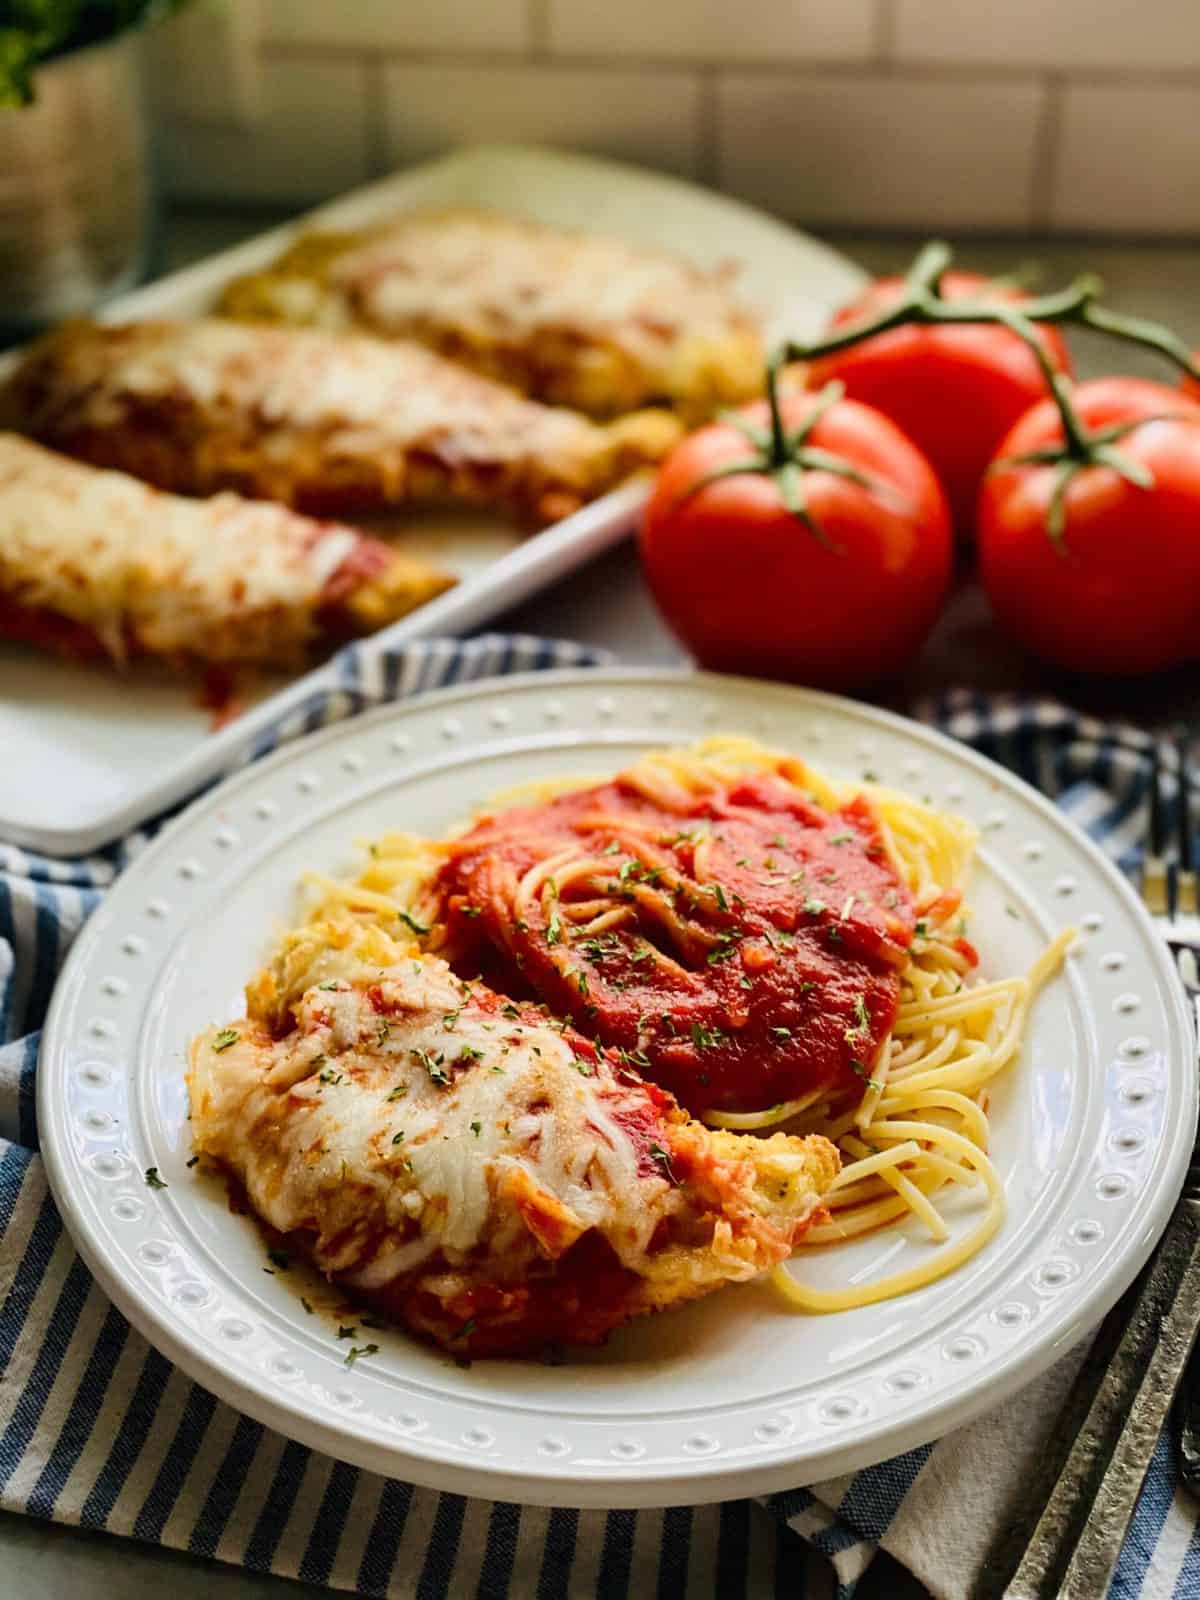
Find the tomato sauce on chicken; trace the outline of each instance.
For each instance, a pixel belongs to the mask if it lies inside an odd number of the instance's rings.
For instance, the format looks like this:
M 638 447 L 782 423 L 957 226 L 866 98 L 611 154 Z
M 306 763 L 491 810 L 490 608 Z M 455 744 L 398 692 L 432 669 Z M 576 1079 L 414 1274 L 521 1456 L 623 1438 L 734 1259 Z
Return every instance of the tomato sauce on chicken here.
M 508 995 L 537 998 L 588 1036 L 616 1049 L 627 1066 L 670 1089 L 689 1110 L 755 1111 L 815 1093 L 862 1093 L 881 1043 L 894 1023 L 902 968 L 915 931 L 912 899 L 888 856 L 873 805 L 861 795 L 828 812 L 774 774 L 744 778 L 679 807 L 659 802 L 623 779 L 489 816 L 456 841 L 439 878 L 451 958 L 461 974 L 478 972 Z

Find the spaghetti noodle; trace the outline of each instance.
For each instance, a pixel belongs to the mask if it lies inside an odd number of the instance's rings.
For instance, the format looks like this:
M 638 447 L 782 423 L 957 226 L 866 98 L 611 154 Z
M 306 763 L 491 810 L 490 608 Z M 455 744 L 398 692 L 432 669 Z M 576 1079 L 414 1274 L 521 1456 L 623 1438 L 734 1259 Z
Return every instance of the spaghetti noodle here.
M 440 841 L 393 833 L 370 845 L 368 864 L 353 883 L 313 877 L 312 917 L 401 926 L 462 971 L 483 969 L 489 985 L 522 1001 L 545 1001 L 618 1055 L 628 1069 L 662 1083 L 709 1126 L 734 1132 L 820 1132 L 837 1144 L 844 1165 L 823 1199 L 829 1217 L 806 1230 L 801 1250 L 836 1244 L 912 1218 L 937 1248 L 917 1264 L 872 1282 L 832 1290 L 808 1286 L 777 1266 L 772 1281 L 790 1304 L 813 1313 L 848 1309 L 912 1291 L 952 1271 L 985 1245 L 1004 1220 L 1004 1191 L 988 1153 L 988 1086 L 1014 1060 L 1034 995 L 1059 968 L 1072 935 L 1061 933 L 1024 976 L 974 983 L 977 954 L 966 938 L 961 888 L 976 842 L 971 826 L 886 787 L 835 783 L 793 758 L 742 738 L 720 737 L 690 749 L 653 752 L 611 781 L 575 779 L 531 785 L 495 800 L 473 824 Z M 982 1192 L 983 1213 L 969 1229 L 953 1233 L 940 1201 L 957 1187 Z

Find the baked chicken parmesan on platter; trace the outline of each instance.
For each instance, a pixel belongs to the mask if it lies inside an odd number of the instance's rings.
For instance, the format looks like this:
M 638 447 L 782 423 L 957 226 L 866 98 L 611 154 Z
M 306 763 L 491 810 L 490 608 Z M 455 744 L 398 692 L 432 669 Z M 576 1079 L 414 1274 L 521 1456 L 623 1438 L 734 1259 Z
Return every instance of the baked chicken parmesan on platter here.
M 630 1319 L 769 1273 L 780 1311 L 834 1312 L 905 1293 L 948 1273 L 984 1246 L 1004 1218 L 1004 1192 L 988 1155 L 988 1085 L 1013 1062 L 1036 989 L 1057 970 L 1071 935 L 1054 940 L 1027 975 L 980 982 L 962 892 L 976 837 L 970 825 L 888 788 L 827 780 L 796 757 L 732 736 L 686 749 L 654 751 L 614 776 L 562 778 L 501 796 L 440 840 L 398 831 L 368 842 L 362 871 L 347 880 L 309 874 L 305 914 L 248 989 L 245 1015 L 216 1022 L 192 1043 L 189 1082 L 194 1149 L 285 1248 L 305 1259 L 349 1299 L 462 1356 L 533 1355 L 557 1345 L 595 1344 Z M 808 1286 L 790 1257 L 909 1221 L 929 1237 L 929 1253 L 901 1271 L 835 1288 Z M 964 1191 L 978 1213 L 968 1229 L 950 1230 L 939 1203 Z

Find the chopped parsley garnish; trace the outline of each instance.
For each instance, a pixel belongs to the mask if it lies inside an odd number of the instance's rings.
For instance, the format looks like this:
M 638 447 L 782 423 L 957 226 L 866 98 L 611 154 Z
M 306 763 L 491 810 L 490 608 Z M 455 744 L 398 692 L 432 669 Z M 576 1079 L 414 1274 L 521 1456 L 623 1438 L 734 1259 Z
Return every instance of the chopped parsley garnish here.
M 301 1296 L 300 1299 L 301 1304 L 306 1313 L 310 1315 L 314 1314 L 313 1306 L 311 1304 L 305 1297 Z
M 1007 914 L 1014 919 L 1020 920 L 1022 914 L 1010 903 L 1006 903 L 1005 909 Z
M 322 991 L 336 991 L 339 987 L 339 983 L 337 979 L 332 979 L 319 983 L 316 987 Z
M 860 1031 L 866 1031 L 870 1024 L 870 1016 L 865 1002 L 865 998 L 861 993 L 855 996 L 855 1013 Z
M 461 1014 L 461 1007 L 457 1009 L 444 1014 L 442 1020 L 442 1025 L 444 1029 L 449 1030 L 453 1029 L 456 1025 Z
M 470 1127 L 473 1134 L 477 1138 L 481 1135 L 482 1127 L 482 1123 L 477 1120 L 471 1122 Z
M 789 1027 L 783 1026 L 773 1026 L 770 1030 L 771 1034 L 776 1038 L 782 1040 L 790 1040 L 792 1036 L 792 1031 Z
M 336 1085 L 344 1081 L 344 1074 L 336 1071 L 332 1068 L 327 1068 L 318 1074 L 318 1083 L 323 1084 Z
M 456 1058 L 456 1062 L 468 1062 L 482 1060 L 484 1053 L 481 1049 L 463 1043 Z
M 690 1031 L 692 1042 L 698 1051 L 718 1047 L 725 1042 L 726 1036 L 719 1028 L 710 1028 L 698 1021 L 693 1021 Z
M 723 912 L 728 911 L 728 903 L 722 887 L 719 883 L 713 883 L 704 886 L 702 891 L 713 896 L 719 909 Z
M 830 836 L 829 841 L 830 845 L 840 846 L 850 842 L 854 836 L 852 832 L 848 830 L 844 830 Z
M 168 1186 L 161 1178 L 156 1167 L 153 1166 L 146 1169 L 144 1175 L 144 1181 L 147 1187 L 156 1190 L 166 1189 Z
M 658 1143 L 650 1144 L 649 1151 L 650 1158 L 660 1165 L 670 1182 L 676 1184 L 680 1181 L 672 1166 L 670 1153 Z
M 231 1047 L 240 1037 L 239 1031 L 231 1028 L 226 1028 L 219 1031 L 214 1037 L 212 1046 L 214 1053 L 220 1053 Z
M 507 1018 L 514 1019 L 518 1019 L 520 1015 L 518 1007 L 510 1002 L 504 1005 L 501 1009 L 501 1014 Z
M 337 1339 L 341 1340 L 355 1337 L 357 1333 L 357 1325 L 339 1325 L 337 1332 Z
M 476 1331 L 477 1323 L 475 1318 L 469 1318 L 460 1328 L 453 1337 L 456 1340 L 466 1340 Z
M 874 784 L 881 782 L 878 773 L 871 769 L 864 769 L 862 775 L 863 781 Z
M 390 1022 L 385 1018 L 381 1018 L 377 1026 L 377 1032 L 376 1041 L 379 1046 L 385 1043 L 390 1033 Z
M 781 849 L 787 849 L 788 847 L 786 839 L 782 835 L 778 833 L 771 838 L 772 845 Z
M 803 902 L 802 909 L 806 914 L 813 915 L 821 915 L 826 909 L 824 901 L 814 898 L 809 898 Z
M 567 970 L 566 976 L 574 981 L 581 995 L 585 996 L 589 995 L 589 985 L 586 973 L 576 967 Z
M 420 1066 L 424 1067 L 432 1081 L 440 1086 L 448 1086 L 451 1081 L 450 1073 L 446 1072 L 443 1065 L 444 1057 L 440 1052 L 435 1056 L 426 1050 L 412 1049 L 410 1053 Z
M 553 945 L 560 943 L 562 936 L 562 926 L 557 910 L 551 917 L 547 926 L 546 939 L 548 944 Z
M 827 942 L 831 944 L 840 944 L 842 941 L 842 935 L 839 929 L 835 925 L 831 924 L 827 930 Z
M 351 1367 L 361 1357 L 377 1354 L 380 1347 L 375 1343 L 370 1343 L 360 1347 L 352 1347 L 345 1357 L 344 1363 L 345 1367 Z
M 482 913 L 480 908 L 470 904 L 466 904 L 459 908 L 461 915 L 471 918 L 478 918 Z
M 396 1146 L 400 1144 L 404 1141 L 405 1135 L 402 1130 L 394 1135 L 391 1141 L 392 1145 Z
M 608 856 L 620 853 L 620 847 L 616 840 L 612 841 L 601 850 L 600 854 Z
M 625 1065 L 634 1067 L 641 1070 L 646 1070 L 650 1068 L 651 1064 L 646 1052 L 639 1048 L 632 1050 L 618 1047 L 616 1052 L 620 1061 Z
M 195 1155 L 187 1161 L 186 1166 L 189 1169 L 195 1167 L 199 1161 L 200 1157 Z
M 386 1098 L 388 1102 L 393 1102 L 402 1099 L 407 1094 L 408 1084 L 399 1084 L 391 1090 Z
M 592 1075 L 593 1071 L 592 1065 L 586 1061 L 578 1057 L 573 1057 L 570 1063 L 578 1073 L 586 1077 Z
M 408 927 L 410 931 L 419 936 L 428 934 L 431 930 L 429 926 L 421 922 L 409 911 L 400 908 L 397 913 L 398 919 Z
M 272 1266 L 282 1271 L 288 1270 L 290 1263 L 290 1258 L 285 1251 L 278 1249 L 270 1249 L 267 1254 Z
M 872 1088 L 882 1089 L 883 1083 L 870 1077 L 868 1070 L 864 1064 L 857 1058 L 851 1056 L 850 1063 L 852 1070 Z
M 918 919 L 914 925 L 914 936 L 925 937 L 928 935 L 928 922 L 924 919 Z
M 797 991 L 800 996 L 814 990 L 817 986 L 816 982 L 811 980 L 806 980 L 799 985 Z

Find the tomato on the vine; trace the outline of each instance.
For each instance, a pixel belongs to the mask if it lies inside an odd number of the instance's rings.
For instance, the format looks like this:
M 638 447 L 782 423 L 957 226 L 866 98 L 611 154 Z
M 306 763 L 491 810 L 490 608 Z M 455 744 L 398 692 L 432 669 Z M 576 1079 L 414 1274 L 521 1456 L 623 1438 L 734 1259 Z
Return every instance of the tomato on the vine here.
M 959 537 L 971 536 L 980 480 L 1001 439 L 1028 409 L 1046 394 L 1046 381 L 1032 351 L 1019 335 L 1001 325 L 912 323 L 873 335 L 844 350 L 814 359 L 809 380 L 815 388 L 835 379 L 845 384 L 846 395 L 881 410 L 921 449 L 943 482 Z M 1030 297 L 1013 286 L 969 272 L 948 269 L 937 280 L 936 294 L 944 302 L 1010 303 L 1017 308 Z M 857 323 L 871 321 L 901 301 L 910 279 L 884 276 L 835 314 L 827 332 L 843 333 Z M 1068 375 L 1072 369 L 1066 345 L 1055 327 L 1037 324 L 1036 334 L 1054 367 Z
M 1165 385 L 1127 377 L 1110 377 L 1065 389 L 1082 431 L 1074 449 L 1067 443 L 1062 412 L 1052 397 L 1033 408 L 1004 439 L 979 495 L 978 546 L 980 574 L 998 621 L 1022 643 L 1051 663 L 1083 673 L 1142 673 L 1200 658 L 1200 405 Z
M 953 552 L 946 501 L 936 476 L 916 447 L 886 418 L 869 407 L 839 397 L 836 388 L 821 396 L 796 391 L 781 401 L 775 428 L 769 404 L 756 404 L 733 418 L 710 424 L 682 441 L 662 465 L 642 524 L 639 547 L 652 592 L 668 623 L 705 666 L 837 688 L 865 685 L 901 669 L 919 647 L 940 611 L 951 574 Z

